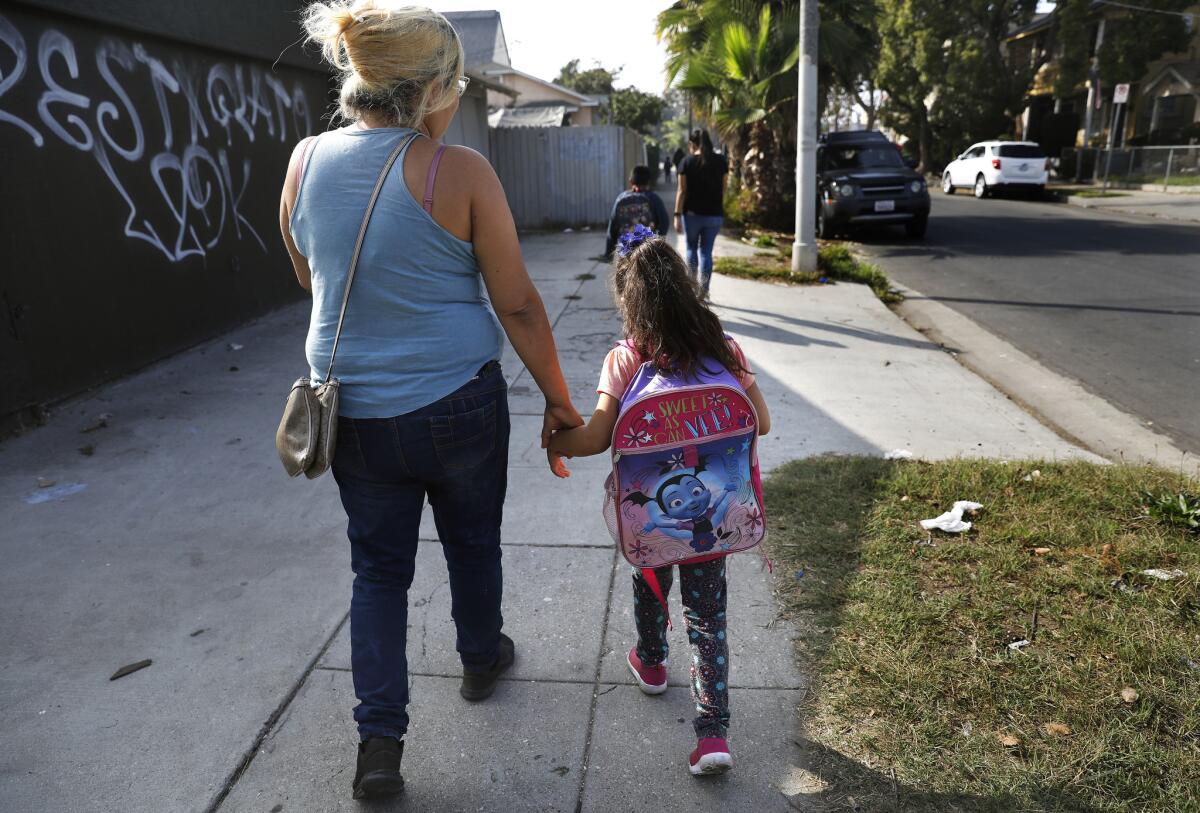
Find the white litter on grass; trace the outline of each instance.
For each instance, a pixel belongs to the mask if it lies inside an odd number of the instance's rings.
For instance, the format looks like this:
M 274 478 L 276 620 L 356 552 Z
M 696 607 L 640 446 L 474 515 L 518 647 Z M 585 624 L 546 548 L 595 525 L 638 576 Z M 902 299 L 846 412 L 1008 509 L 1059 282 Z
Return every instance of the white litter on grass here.
M 911 451 L 904 449 L 894 449 L 893 451 L 889 452 L 884 455 L 884 460 L 903 460 L 910 459 L 914 456 Z
M 1008 649 L 1017 652 L 1022 652 L 1024 648 L 1030 645 L 1032 642 L 1026 639 L 1020 639 L 1022 640 L 1015 641 L 1008 644 Z
M 568 227 L 563 229 L 563 233 L 573 233 L 575 229 Z
M 88 485 L 80 483 L 67 483 L 58 486 L 42 488 L 25 496 L 22 501 L 32 505 L 60 500 L 85 490 Z
M 935 518 L 920 521 L 920 526 L 926 530 L 938 529 L 950 533 L 962 533 L 972 528 L 972 523 L 962 520 L 963 514 L 976 511 L 982 508 L 982 504 L 970 501 L 956 501 L 950 510 Z
M 1186 576 L 1186 572 L 1178 569 L 1169 570 L 1159 569 L 1147 569 L 1140 572 L 1142 574 L 1159 580 L 1168 581 Z
M 227 348 L 231 351 L 239 351 L 244 349 L 244 345 L 237 343 L 230 343 Z

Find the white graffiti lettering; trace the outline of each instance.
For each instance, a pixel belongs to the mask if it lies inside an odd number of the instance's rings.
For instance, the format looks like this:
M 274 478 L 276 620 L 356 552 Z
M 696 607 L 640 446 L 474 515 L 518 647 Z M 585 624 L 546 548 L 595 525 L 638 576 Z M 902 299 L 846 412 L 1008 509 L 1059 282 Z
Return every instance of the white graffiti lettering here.
M 65 143 L 82 151 L 91 150 L 94 140 L 92 134 L 86 123 L 78 115 L 71 113 L 67 115 L 67 122 L 78 128 L 83 137 L 77 138 L 63 127 L 51 114 L 50 104 L 61 103 L 80 109 L 87 109 L 91 102 L 87 97 L 64 89 L 54 79 L 51 72 L 51 59 L 57 52 L 66 64 L 71 79 L 79 79 L 78 65 L 74 45 L 65 35 L 56 30 L 50 29 L 43 33 L 39 45 L 38 61 L 42 78 L 47 88 L 38 102 L 39 115 L 48 128 Z
M 94 51 L 95 72 L 109 98 L 91 98 L 79 88 L 84 82 L 75 44 L 65 33 L 50 27 L 38 36 L 36 58 L 42 86 L 35 105 L 39 123 L 62 143 L 93 156 L 101 172 L 126 208 L 123 235 L 147 244 L 174 262 L 205 256 L 224 240 L 251 241 L 265 253 L 268 246 L 241 207 L 252 176 L 252 160 L 239 151 L 262 134 L 283 144 L 311 133 L 312 117 L 304 89 L 298 81 L 289 89 L 278 77 L 253 65 L 220 62 L 203 66 L 176 56 L 168 66 L 143 45 L 105 36 Z M 0 71 L 0 99 L 26 79 L 31 58 L 26 44 L 34 38 L 0 13 L 0 45 L 11 54 L 12 68 Z M 0 137 L 9 125 L 27 134 L 37 149 L 48 143 L 39 126 L 12 111 L 0 108 Z M 149 201 L 134 196 L 125 178 L 139 171 L 150 183 Z M 183 114 L 188 120 L 186 131 L 181 124 Z M 213 135 L 223 143 L 210 144 Z
M 14 67 L 6 77 L 0 71 L 0 97 L 21 80 L 27 68 L 28 57 L 24 38 L 12 23 L 0 15 L 0 41 L 11 50 L 15 58 Z M 10 113 L 0 109 L 0 123 L 5 122 L 16 125 L 31 136 L 36 146 L 41 147 L 44 143 L 44 139 L 40 132 L 32 125 Z

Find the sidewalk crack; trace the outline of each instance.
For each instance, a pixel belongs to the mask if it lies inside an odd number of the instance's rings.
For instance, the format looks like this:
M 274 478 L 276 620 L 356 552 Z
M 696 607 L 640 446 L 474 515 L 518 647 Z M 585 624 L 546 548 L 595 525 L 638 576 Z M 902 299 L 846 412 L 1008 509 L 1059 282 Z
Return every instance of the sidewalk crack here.
M 613 558 L 603 614 L 599 646 L 592 684 L 593 690 L 590 705 L 580 772 L 580 777 L 574 813 L 582 813 L 588 773 L 588 767 L 592 745 L 598 699 L 602 694 L 606 694 L 616 688 L 616 685 L 602 693 L 599 690 L 603 660 L 607 645 L 608 621 L 611 609 L 618 562 L 618 550 L 614 547 Z
M 551 323 L 551 327 L 552 331 L 556 328 L 568 310 L 570 310 L 574 300 L 567 300 L 559 314 L 555 317 Z M 521 369 L 510 384 L 510 389 L 520 381 L 527 371 L 527 367 L 522 365 Z M 587 280 L 580 280 L 576 288 L 571 295 L 576 297 Z
M 294 700 L 349 619 L 349 611 L 347 610 L 289 690 L 261 727 L 251 745 L 228 776 L 215 797 L 204 809 L 204 813 L 214 813 L 218 810 L 249 767 L 262 748 L 263 744 L 281 722 Z

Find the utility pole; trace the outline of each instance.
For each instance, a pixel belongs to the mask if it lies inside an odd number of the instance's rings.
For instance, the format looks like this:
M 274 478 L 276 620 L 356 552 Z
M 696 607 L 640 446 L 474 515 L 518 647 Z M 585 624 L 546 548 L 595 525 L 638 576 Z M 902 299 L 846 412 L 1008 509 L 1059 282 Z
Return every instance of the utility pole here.
M 795 229 L 791 267 L 792 273 L 811 272 L 817 269 L 817 248 L 815 232 L 817 197 L 816 181 L 817 101 L 818 0 L 801 0 L 799 38 L 801 49 L 798 71 L 798 98 Z
M 1088 90 L 1085 115 L 1083 143 L 1078 155 L 1076 163 L 1076 181 L 1082 180 L 1083 166 L 1083 156 L 1090 147 L 1094 124 L 1094 113 L 1102 104 L 1101 90 L 1099 72 L 1099 52 L 1104 40 L 1106 18 L 1101 15 L 1088 72 Z M 1098 166 L 1093 164 L 1092 179 L 1094 181 Z M 1098 164 L 1099 151 L 1097 151 L 1096 164 Z

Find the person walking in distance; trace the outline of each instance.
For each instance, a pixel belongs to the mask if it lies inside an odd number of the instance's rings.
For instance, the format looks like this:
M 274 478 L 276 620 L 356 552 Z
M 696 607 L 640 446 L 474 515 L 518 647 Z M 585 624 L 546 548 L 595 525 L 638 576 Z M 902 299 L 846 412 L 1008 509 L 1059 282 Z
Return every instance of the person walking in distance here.
M 713 265 L 712 251 L 717 236 L 723 224 L 723 202 L 728 164 L 724 156 L 715 152 L 707 130 L 695 129 L 689 136 L 689 154 L 679 165 L 677 191 L 674 210 L 675 227 L 677 231 L 685 234 L 687 263 L 690 276 L 698 285 L 704 298 L 708 298 Z
M 306 350 L 314 383 L 322 379 L 332 353 L 343 297 L 348 292 L 337 357 L 341 390 L 337 442 L 332 468 L 347 518 L 353 585 L 350 614 L 351 659 L 360 745 L 351 793 L 357 798 L 392 795 L 404 788 L 400 767 L 408 724 L 407 593 L 413 580 L 423 502 L 428 498 L 446 560 L 462 675 L 460 695 L 469 702 L 491 696 L 500 675 L 515 662 L 515 643 L 502 632 L 501 518 L 505 497 L 510 425 L 506 381 L 499 362 L 505 334 L 545 396 L 542 446 L 553 430 L 583 423 L 569 398 L 543 302 L 527 274 L 505 193 L 488 160 L 471 149 L 441 144 L 466 85 L 463 48 L 452 25 L 436 11 L 377 0 L 336 0 L 309 4 L 304 17 L 309 39 L 321 45 L 325 59 L 341 72 L 340 113 L 348 125 L 301 141 L 292 155 L 282 192 L 279 226 L 300 284 L 314 296 Z M 348 287 L 351 256 L 359 257 L 352 287 Z M 362 222 L 374 189 L 378 197 L 367 221 Z

